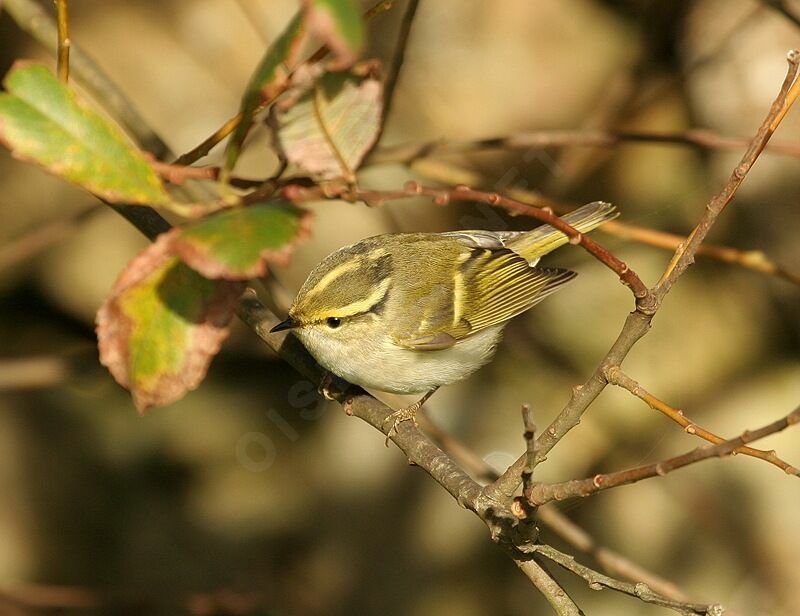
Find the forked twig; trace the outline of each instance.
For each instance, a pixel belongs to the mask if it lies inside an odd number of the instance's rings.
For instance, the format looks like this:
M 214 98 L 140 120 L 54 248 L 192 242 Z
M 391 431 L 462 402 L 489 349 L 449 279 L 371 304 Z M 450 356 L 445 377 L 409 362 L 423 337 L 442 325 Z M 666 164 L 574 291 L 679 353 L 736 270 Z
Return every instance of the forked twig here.
M 648 585 L 642 582 L 635 583 L 623 582 L 603 574 L 577 562 L 573 556 L 561 552 L 550 546 L 541 544 L 521 546 L 520 550 L 530 554 L 541 554 L 571 572 L 586 580 L 592 590 L 612 589 L 639 599 L 645 602 L 674 610 L 684 614 L 693 614 L 713 616 L 722 616 L 724 609 L 720 604 L 701 604 L 674 600 L 660 595 L 652 590 Z
M 569 498 L 585 497 L 600 491 L 654 477 L 663 476 L 673 471 L 709 458 L 727 456 L 749 443 L 781 431 L 792 425 L 800 422 L 800 406 L 786 416 L 754 431 L 745 431 L 739 436 L 714 445 L 698 447 L 686 453 L 660 462 L 606 474 L 598 474 L 590 478 L 571 480 L 560 483 L 551 484 L 537 483 L 524 494 L 532 505 L 537 506 L 555 500 L 563 500 Z M 793 468 L 793 473 L 797 475 L 797 470 Z
M 799 86 L 795 83 L 800 63 L 800 51 L 792 50 L 787 54 L 788 68 L 786 77 L 774 102 L 747 150 L 723 189 L 710 200 L 700 221 L 690 236 L 676 251 L 661 280 L 647 295 L 654 301 L 650 311 L 644 311 L 639 308 L 628 316 L 618 337 L 588 380 L 583 384 L 575 387 L 568 402 L 546 430 L 539 437 L 539 453 L 537 458 L 540 462 L 547 454 L 580 420 L 585 411 L 607 385 L 606 372 L 610 367 L 620 365 L 633 347 L 649 330 L 651 321 L 672 286 L 692 262 L 703 240 L 721 212 L 733 198 L 742 182 L 763 150 L 780 121 L 796 98 Z M 526 462 L 523 454 L 489 489 L 496 493 L 512 495 L 521 482 L 521 472 Z
M 175 159 L 174 164 L 187 166 L 206 156 L 214 147 L 233 132 L 242 120 L 241 113 L 237 113 L 226 121 L 210 135 L 199 144 Z M 256 114 L 270 105 L 292 85 L 292 77 L 301 66 L 317 64 L 329 54 L 328 46 L 321 46 L 313 54 L 293 68 L 289 73 L 288 78 L 281 84 L 276 85 L 270 96 L 262 102 L 256 109 Z M 369 20 L 381 13 L 390 10 L 394 4 L 394 0 L 381 0 L 364 13 L 364 19 Z
M 605 371 L 609 383 L 625 389 L 646 403 L 651 408 L 660 412 L 681 426 L 686 433 L 694 435 L 714 444 L 723 443 L 725 439 L 707 430 L 687 418 L 682 410 L 676 409 L 654 396 L 643 388 L 633 379 L 624 373 L 617 365 Z M 734 450 L 733 454 L 742 454 L 766 461 L 781 469 L 787 474 L 800 475 L 800 470 L 779 458 L 774 450 L 767 451 L 744 446 Z

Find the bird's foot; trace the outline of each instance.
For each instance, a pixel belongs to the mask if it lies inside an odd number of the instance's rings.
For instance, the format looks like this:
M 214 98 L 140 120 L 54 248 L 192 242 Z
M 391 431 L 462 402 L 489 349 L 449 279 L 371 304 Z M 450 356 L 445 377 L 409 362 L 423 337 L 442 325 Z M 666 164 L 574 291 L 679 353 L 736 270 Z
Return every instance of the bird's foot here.
M 387 416 L 383 423 L 384 427 L 391 422 L 391 425 L 387 433 L 385 441 L 385 446 L 388 447 L 391 437 L 397 433 L 397 427 L 402 423 L 406 421 L 412 421 L 414 426 L 417 427 L 418 423 L 416 419 L 416 415 L 422 405 L 418 401 L 408 407 L 396 411 Z
M 322 395 L 325 399 L 333 401 L 335 398 L 333 394 L 332 386 L 334 382 L 334 376 L 330 371 L 326 371 L 318 387 L 318 393 Z
M 387 416 L 383 423 L 384 428 L 391 421 L 391 426 L 386 434 L 385 445 L 389 447 L 389 441 L 394 434 L 397 434 L 397 428 L 400 423 L 411 420 L 416 428 L 418 425 L 416 418 L 417 413 L 427 400 L 434 394 L 438 387 L 436 387 L 429 391 L 419 400 L 413 404 L 405 408 L 399 410 Z
M 341 401 L 354 386 L 331 371 L 326 371 L 318 387 L 318 393 L 328 400 L 335 401 Z

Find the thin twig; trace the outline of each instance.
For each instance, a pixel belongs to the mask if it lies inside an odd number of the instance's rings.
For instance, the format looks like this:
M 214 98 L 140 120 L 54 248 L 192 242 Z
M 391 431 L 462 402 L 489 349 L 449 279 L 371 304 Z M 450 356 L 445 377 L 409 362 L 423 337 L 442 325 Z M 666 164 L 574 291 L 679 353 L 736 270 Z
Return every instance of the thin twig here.
M 206 156 L 214 147 L 233 132 L 242 120 L 241 114 L 237 113 L 194 148 L 176 158 L 173 164 L 187 166 Z M 289 88 L 292 83 L 292 78 L 300 67 L 316 64 L 325 58 L 330 51 L 327 46 L 321 46 L 313 54 L 293 68 L 283 82 L 275 86 L 271 91 L 271 96 L 260 103 L 254 113 L 258 113 L 270 105 Z M 394 0 L 382 0 L 365 12 L 363 18 L 368 21 L 381 13 L 390 10 L 394 4 Z
M 538 506 L 554 500 L 585 497 L 600 491 L 654 477 L 660 477 L 680 468 L 714 457 L 724 457 L 733 453 L 738 449 L 749 443 L 781 431 L 794 424 L 800 422 L 800 406 L 786 416 L 754 431 L 745 431 L 739 436 L 714 445 L 698 447 L 684 454 L 656 463 L 607 474 L 598 474 L 590 478 L 571 480 L 565 482 L 552 484 L 537 483 L 524 494 L 532 505 Z M 792 474 L 798 474 L 797 469 L 792 469 Z
M 800 274 L 788 270 L 776 264 L 760 250 L 741 251 L 727 246 L 703 243 L 698 250 L 697 255 L 740 266 L 757 272 L 781 278 L 800 286 Z M 414 173 L 435 181 L 450 185 L 463 184 L 471 186 L 481 186 L 486 183 L 480 173 L 445 161 L 423 158 L 411 163 L 410 168 Z M 604 233 L 656 247 L 673 251 L 679 247 L 686 237 L 649 228 L 613 220 L 604 224 L 599 230 Z M 578 206 L 553 200 L 536 191 L 512 185 L 503 191 L 509 196 L 527 204 L 537 207 L 549 207 L 557 214 L 564 215 Z
M 749 250 L 745 251 L 722 245 L 703 243 L 697 250 L 696 255 L 735 265 L 756 272 L 777 277 L 796 285 L 800 285 L 800 273 L 790 271 L 772 261 L 762 250 Z M 652 246 L 673 251 L 686 241 L 686 237 L 614 220 L 604 225 L 599 230 L 618 237 L 635 241 Z
M 762 3 L 772 8 L 796 26 L 800 27 L 800 18 L 791 11 L 785 0 L 761 0 Z
M 692 129 L 684 132 L 671 132 L 616 130 L 544 130 L 508 136 L 462 141 L 434 141 L 422 143 L 403 144 L 377 149 L 365 164 L 410 164 L 419 159 L 494 150 L 531 150 L 558 147 L 614 147 L 624 144 L 650 145 L 654 144 L 691 146 L 714 150 L 739 151 L 750 143 L 750 139 L 722 135 L 706 129 Z M 788 143 L 774 143 L 765 150 L 770 153 L 800 158 L 800 146 Z
M 119 88 L 104 72 L 91 57 L 78 46 L 70 44 L 70 69 L 72 76 L 85 86 L 102 106 L 128 129 L 142 148 L 152 153 L 162 159 L 167 151 L 167 146 L 150 127 Z M 59 38 L 57 25 L 52 16 L 33 0 L 5 0 L 4 8 L 18 26 L 53 54 L 57 55 Z
M 535 520 L 541 523 L 569 544 L 594 558 L 607 573 L 636 582 L 643 582 L 659 594 L 677 601 L 689 602 L 689 597 L 674 583 L 645 568 L 613 550 L 603 546 L 598 546 L 591 536 L 552 505 L 548 504 L 536 509 Z M 475 477 L 484 478 L 490 481 L 497 479 L 499 475 L 487 462 L 453 436 L 436 425 L 425 415 L 421 415 L 419 419 L 424 431 L 445 451 L 452 456 Z
M 622 282 L 631 289 L 638 305 L 643 311 L 647 311 L 650 301 L 648 289 L 638 276 L 628 265 L 585 234 L 581 233 L 556 215 L 548 208 L 539 208 L 496 193 L 477 190 L 462 185 L 451 188 L 426 187 L 412 180 L 406 184 L 403 190 L 385 191 L 369 191 L 353 190 L 347 184 L 307 187 L 292 185 L 284 187 L 282 193 L 284 197 L 293 202 L 300 202 L 318 200 L 324 198 L 342 198 L 365 201 L 371 203 L 423 195 L 432 198 L 436 204 L 443 205 L 456 201 L 479 202 L 505 209 L 512 215 L 527 215 L 552 226 L 568 236 L 571 244 L 579 245 L 607 267 L 616 273 Z
M 433 422 L 427 414 L 419 414 L 417 419 L 425 434 L 433 440 L 441 449 L 447 453 L 474 478 L 488 482 L 494 481 L 500 474 L 482 458 L 460 440 Z
M 681 410 L 676 409 L 649 393 L 617 366 L 613 366 L 605 372 L 609 383 L 623 388 L 646 403 L 653 409 L 659 411 L 682 427 L 686 433 L 695 435 L 709 442 L 716 444 L 723 443 L 725 439 L 711 432 L 688 419 Z M 788 474 L 800 475 L 800 470 L 779 458 L 774 450 L 767 451 L 748 447 L 742 447 L 735 450 L 734 454 L 743 454 L 769 462 Z
M 522 414 L 525 430 L 523 435 L 526 445 L 526 463 L 522 473 L 522 477 L 523 489 L 528 489 L 532 486 L 536 455 L 536 426 L 533 419 L 532 409 L 526 404 L 522 406 Z
M 7 244 L 0 246 L 0 272 L 23 263 L 39 254 L 47 248 L 72 234 L 101 209 L 97 203 L 93 203 L 90 207 L 85 208 L 66 218 L 57 218 L 31 230 L 11 240 Z
M 598 562 L 603 569 L 610 574 L 627 579 L 634 582 L 643 582 L 659 594 L 677 601 L 689 602 L 689 597 L 672 582 L 654 573 L 616 552 L 605 547 L 597 545 L 595 541 L 590 535 L 552 505 L 548 504 L 538 508 L 536 516 L 541 523 L 575 548 L 589 555 Z
M 548 601 L 555 612 L 559 616 L 584 616 L 584 613 L 571 598 L 566 591 L 549 573 L 541 564 L 530 558 L 517 558 L 514 562 L 519 568 L 531 581 Z
M 713 616 L 722 616 L 724 610 L 721 605 L 715 604 L 708 605 L 674 600 L 656 593 L 646 584 L 642 582 L 636 583 L 623 582 L 603 574 L 577 562 L 573 556 L 563 553 L 548 545 L 536 544 L 522 547 L 523 552 L 542 555 L 582 578 L 589 584 L 589 588 L 593 590 L 611 589 L 639 599 L 645 602 L 674 610 L 684 614 L 693 614 Z
M 57 57 L 57 73 L 59 78 L 63 83 L 67 83 L 69 78 L 69 55 L 71 42 L 69 36 L 69 27 L 68 0 L 55 0 L 57 12 L 57 26 L 58 34 Z
M 378 132 L 372 147 L 372 152 L 368 152 L 366 159 L 368 160 L 374 149 L 379 143 L 383 134 L 393 106 L 395 91 L 403 65 L 413 22 L 419 5 L 419 0 L 408 0 L 401 22 L 393 55 L 384 84 L 383 95 L 383 109 Z
M 720 214 L 731 201 L 755 162 L 764 149 L 770 138 L 800 92 L 800 83 L 795 83 L 800 62 L 800 51 L 792 50 L 786 55 L 789 66 L 786 77 L 778 95 L 772 105 L 768 114 L 741 160 L 732 173 L 724 188 L 710 200 L 700 221 L 686 240 L 677 250 L 654 291 L 660 301 L 667 294 L 671 287 L 680 276 L 694 261 L 694 257 L 700 245 Z
M 787 95 L 797 76 L 800 52 L 793 50 L 786 56 L 789 64 L 786 77 L 775 100 L 746 153 L 721 191 L 710 200 L 700 221 L 692 233 L 676 252 L 661 281 L 649 294 L 655 301 L 651 311 L 643 311 L 639 307 L 628 316 L 618 337 L 589 379 L 584 384 L 574 387 L 568 403 L 539 437 L 538 462 L 543 461 L 548 452 L 573 428 L 579 423 L 582 415 L 607 385 L 606 372 L 611 366 L 619 366 L 633 347 L 649 330 L 652 318 L 673 284 L 693 261 L 702 241 L 724 207 L 729 203 L 776 128 L 776 118 L 782 118 L 792 101 Z M 489 494 L 513 495 L 521 481 L 521 473 L 525 463 L 524 454 L 493 484 L 486 487 Z
M 64 383 L 81 373 L 85 373 L 88 366 L 97 366 L 97 351 L 95 347 L 86 348 L 77 347 L 69 351 L 45 355 L 0 358 L 0 391 L 30 390 L 54 387 Z
M 505 505 L 491 500 L 483 494 L 481 486 L 471 478 L 444 452 L 435 445 L 415 426 L 406 423 L 399 430 L 394 430 L 390 438 L 404 453 L 410 463 L 423 469 L 464 507 L 474 512 L 492 528 L 499 518 L 516 525 L 517 519 Z M 259 301 L 254 292 L 250 291 L 244 295 L 237 312 L 238 316 L 260 337 L 288 363 L 298 371 L 316 382 L 320 381 L 324 372 L 296 338 L 282 334 L 270 334 L 270 329 L 280 321 Z M 358 388 L 353 388 L 340 392 L 332 392 L 339 402 L 347 405 L 348 413 L 360 418 L 386 434 L 390 427 L 385 421 L 393 410 Z M 572 615 L 581 613 L 563 589 L 547 573 L 510 550 L 506 552 L 544 595 L 554 608 L 562 610 L 557 613 Z
M 550 504 L 536 508 L 535 521 L 541 523 L 572 546 L 594 558 L 607 573 L 635 582 L 644 582 L 657 593 L 677 601 L 689 602 L 689 597 L 674 583 L 632 561 L 619 553 L 606 547 L 597 545 L 591 535 Z M 417 418 L 425 433 L 474 477 L 493 482 L 500 475 L 482 458 L 458 439 L 441 428 L 423 414 Z

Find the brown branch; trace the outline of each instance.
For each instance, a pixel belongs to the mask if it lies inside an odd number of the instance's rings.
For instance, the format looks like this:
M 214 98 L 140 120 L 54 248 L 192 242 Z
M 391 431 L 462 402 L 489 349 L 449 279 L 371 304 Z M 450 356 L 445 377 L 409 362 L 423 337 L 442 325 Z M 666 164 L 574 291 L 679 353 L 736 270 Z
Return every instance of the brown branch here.
M 713 259 L 724 263 L 733 264 L 752 271 L 781 278 L 795 285 L 800 285 L 800 274 L 788 270 L 775 263 L 760 250 L 750 250 L 744 251 L 721 245 L 705 243 L 699 246 L 696 255 Z M 675 251 L 685 241 L 686 237 L 614 220 L 603 225 L 600 230 L 620 238 L 636 241 L 647 245 Z
M 584 612 L 578 607 L 565 590 L 547 571 L 541 564 L 530 558 L 515 558 L 514 562 L 548 601 L 558 616 L 583 616 Z
M 411 422 L 406 422 L 397 430 L 393 430 L 390 438 L 405 454 L 410 464 L 422 468 L 463 506 L 477 514 L 490 527 L 494 536 L 499 537 L 505 525 L 516 524 L 516 518 L 504 504 L 493 501 L 484 495 L 481 486 L 470 477 L 444 452 L 435 445 Z M 299 372 L 319 383 L 324 372 L 297 339 L 282 333 L 272 334 L 268 331 L 280 321 L 260 302 L 252 290 L 244 295 L 237 312 L 238 316 L 281 357 Z M 521 570 L 543 594 L 559 614 L 570 615 L 581 613 L 562 587 L 535 563 L 530 562 L 528 558 L 521 558 L 506 544 L 508 554 Z M 348 413 L 358 417 L 389 436 L 390 422 L 387 426 L 386 418 L 394 411 L 359 388 L 349 388 L 341 392 L 331 392 L 340 403 L 347 405 Z
M 617 274 L 621 281 L 630 288 L 641 310 L 648 311 L 651 300 L 648 289 L 638 276 L 628 265 L 585 234 L 581 233 L 556 215 L 548 208 L 539 208 L 496 193 L 477 190 L 462 185 L 451 188 L 437 188 L 424 186 L 414 181 L 407 183 L 403 190 L 389 191 L 367 191 L 353 190 L 347 185 L 302 187 L 294 185 L 285 187 L 282 193 L 284 197 L 293 202 L 313 201 L 322 198 L 342 198 L 372 203 L 423 195 L 432 198 L 439 206 L 458 201 L 471 202 L 480 202 L 505 209 L 512 215 L 526 215 L 548 224 L 561 231 L 570 238 L 570 243 L 580 246 Z
M 270 597 L 261 590 L 245 591 L 224 588 L 209 592 L 195 592 L 177 595 L 163 592 L 144 593 L 125 589 L 97 589 L 84 586 L 25 583 L 0 589 L 0 610 L 6 615 L 26 614 L 61 613 L 65 612 L 77 614 L 94 613 L 160 613 L 164 611 L 199 616 L 214 614 L 244 615 L 263 611 L 270 606 Z
M 737 265 L 757 272 L 782 278 L 794 284 L 800 285 L 800 274 L 785 269 L 773 262 L 761 250 L 742 251 L 722 245 L 702 244 L 698 250 L 697 255 Z M 473 186 L 482 186 L 485 182 L 480 173 L 441 160 L 422 158 L 409 165 L 414 174 L 449 185 L 463 184 Z M 599 230 L 604 233 L 660 248 L 675 251 L 686 238 L 685 237 L 614 220 L 604 224 Z M 513 186 L 504 191 L 511 197 L 530 205 L 538 207 L 548 207 L 561 216 L 576 208 L 578 204 L 570 204 L 553 200 L 536 191 L 520 187 Z
M 759 0 L 765 5 L 773 9 L 779 13 L 785 18 L 798 27 L 800 27 L 800 17 L 794 14 L 791 9 L 787 6 L 787 2 L 784 0 Z
M 655 593 L 646 583 L 626 583 L 607 576 L 579 563 L 570 555 L 565 554 L 548 545 L 536 544 L 523 547 L 522 551 L 532 554 L 541 554 L 571 572 L 586 580 L 592 590 L 612 589 L 639 599 L 644 602 L 675 610 L 683 614 L 695 614 L 713 616 L 722 616 L 724 610 L 722 606 L 717 604 L 707 605 L 673 600 Z
M 792 50 L 786 55 L 789 66 L 785 80 L 766 118 L 762 123 L 756 135 L 726 184 L 721 191 L 710 200 L 700 221 L 686 240 L 677 250 L 654 291 L 660 302 L 671 287 L 680 276 L 694 261 L 694 257 L 700 245 L 720 214 L 731 201 L 772 135 L 800 92 L 800 83 L 795 83 L 800 62 L 800 51 Z
M 620 366 L 631 349 L 649 330 L 652 318 L 673 284 L 693 261 L 702 241 L 720 213 L 731 200 L 773 133 L 779 121 L 795 98 L 789 96 L 790 89 L 794 94 L 798 87 L 793 85 L 797 77 L 800 52 L 793 50 L 786 56 L 789 64 L 786 77 L 775 100 L 746 153 L 721 191 L 710 200 L 700 221 L 692 233 L 676 252 L 658 285 L 647 294 L 654 302 L 650 311 L 645 311 L 639 307 L 628 316 L 618 337 L 586 383 L 574 387 L 569 401 L 538 439 L 538 462 L 543 461 L 548 452 L 564 437 L 566 433 L 578 424 L 584 412 L 607 385 L 606 372 L 613 366 Z M 503 495 L 511 496 L 519 485 L 526 458 L 524 454 L 493 484 L 487 487 L 487 493 L 497 498 Z
M 67 351 L 44 355 L 0 358 L 0 392 L 49 388 L 62 384 L 80 374 L 85 374 L 88 367 L 97 366 L 97 351 L 95 347 L 76 347 Z
M 55 0 L 55 4 L 57 9 L 57 28 L 58 32 L 57 55 L 57 73 L 59 78 L 62 82 L 67 83 L 69 78 L 69 55 L 71 43 L 69 37 L 69 29 L 68 0 Z
M 471 449 L 458 439 L 432 421 L 424 412 L 416 417 L 424 432 L 439 447 L 449 455 L 474 478 L 488 482 L 494 481 L 498 476 L 497 471 L 493 468 L 482 458 Z
M 415 182 L 409 182 L 406 189 L 410 194 L 431 196 L 437 203 L 444 204 L 451 201 L 460 201 L 481 202 L 501 207 L 513 215 L 524 214 L 546 223 L 561 231 L 570 238 L 570 244 L 579 245 L 617 274 L 621 281 L 630 288 L 642 310 L 648 310 L 649 298 L 649 291 L 635 272 L 624 262 L 612 254 L 585 234 L 579 232 L 547 208 L 537 208 L 494 192 L 485 192 L 462 186 L 450 190 L 424 187 Z
M 403 144 L 381 148 L 375 151 L 366 164 L 409 164 L 424 158 L 497 150 L 524 150 L 571 147 L 614 147 L 624 144 L 650 145 L 654 144 L 692 146 L 712 150 L 739 151 L 749 145 L 751 139 L 721 135 L 706 129 L 692 129 L 680 132 L 593 130 L 543 130 L 515 135 L 463 141 L 434 141 L 422 143 Z M 800 146 L 789 143 L 774 143 L 767 148 L 767 152 L 800 158 Z
M 379 129 L 370 152 L 367 153 L 366 162 L 382 138 L 394 101 L 394 94 L 405 59 L 405 55 L 412 26 L 419 4 L 419 0 L 408 0 L 401 22 L 393 55 L 384 83 L 383 96 L 383 109 Z
M 598 562 L 603 569 L 610 574 L 636 582 L 643 582 L 659 594 L 677 601 L 689 602 L 689 597 L 672 582 L 646 569 L 614 551 L 602 546 L 598 546 L 592 537 L 584 530 L 578 526 L 552 505 L 548 504 L 537 508 L 537 520 L 575 548 L 589 555 Z
M 743 432 L 740 436 L 727 440 L 715 445 L 703 446 L 681 455 L 656 463 L 607 474 L 598 474 L 593 477 L 566 481 L 561 483 L 551 484 L 538 483 L 524 494 L 532 505 L 537 506 L 555 500 L 563 500 L 569 498 L 585 497 L 600 491 L 654 477 L 660 477 L 680 468 L 714 457 L 725 457 L 749 443 L 781 431 L 794 424 L 800 422 L 800 406 L 788 415 L 757 430 Z
M 689 602 L 689 597 L 674 583 L 632 561 L 624 556 L 606 547 L 597 545 L 591 536 L 552 505 L 548 504 L 536 509 L 534 521 L 541 523 L 572 546 L 594 558 L 608 574 L 623 578 L 635 582 L 643 582 L 659 594 L 677 601 Z M 422 414 L 418 418 L 425 434 L 431 438 L 473 476 L 491 481 L 496 480 L 499 475 L 486 461 L 456 438 L 430 420 L 426 415 Z
M 688 419 L 681 410 L 676 409 L 649 393 L 617 366 L 613 366 L 605 372 L 609 383 L 625 389 L 646 403 L 651 408 L 660 412 L 681 426 L 686 433 L 694 435 L 714 444 L 723 443 L 725 439 L 709 431 Z M 744 446 L 735 450 L 734 454 L 743 454 L 769 462 L 782 470 L 787 474 L 800 476 L 800 470 L 779 458 L 774 450 L 767 451 Z
M 522 408 L 523 423 L 525 427 L 525 431 L 523 435 L 526 445 L 526 464 L 522 474 L 523 488 L 530 487 L 532 484 L 533 473 L 535 465 L 536 453 L 536 426 L 533 419 L 533 415 L 529 405 L 525 404 Z
M 45 223 L 11 240 L 4 245 L 0 246 L 0 272 L 22 263 L 34 257 L 50 246 L 69 236 L 81 227 L 83 223 L 100 211 L 98 204 L 94 203 L 89 207 L 81 210 L 65 218 L 59 218 Z
M 241 114 L 237 113 L 194 148 L 176 158 L 173 164 L 187 166 L 206 156 L 214 147 L 233 132 L 242 120 Z M 253 113 L 258 113 L 270 105 L 291 86 L 293 77 L 298 69 L 302 67 L 317 64 L 329 54 L 328 46 L 321 46 L 314 53 L 291 70 L 285 80 L 271 89 L 271 95 L 260 104 Z M 369 20 L 381 13 L 390 10 L 394 4 L 394 0 L 381 0 L 364 13 L 363 18 Z

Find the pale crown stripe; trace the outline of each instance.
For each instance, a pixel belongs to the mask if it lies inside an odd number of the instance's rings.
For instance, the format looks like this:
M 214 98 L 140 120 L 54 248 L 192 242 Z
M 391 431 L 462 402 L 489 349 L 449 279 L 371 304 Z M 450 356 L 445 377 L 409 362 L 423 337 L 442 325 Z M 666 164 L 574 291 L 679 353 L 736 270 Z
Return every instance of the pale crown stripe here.
M 314 287 L 307 292 L 307 297 L 313 296 L 319 293 L 329 286 L 336 280 L 345 274 L 363 266 L 363 259 L 370 261 L 376 261 L 389 253 L 385 249 L 377 248 L 360 258 L 345 262 L 339 265 L 324 275 Z
M 335 311 L 335 316 L 342 318 L 363 313 L 368 311 L 384 298 L 391 284 L 391 277 L 386 277 L 373 292 L 364 299 L 350 303 Z
M 308 291 L 307 298 L 318 294 L 326 288 L 337 279 L 343 275 L 354 270 L 358 269 L 361 265 L 359 261 L 353 260 L 341 264 L 325 274 L 313 288 Z

